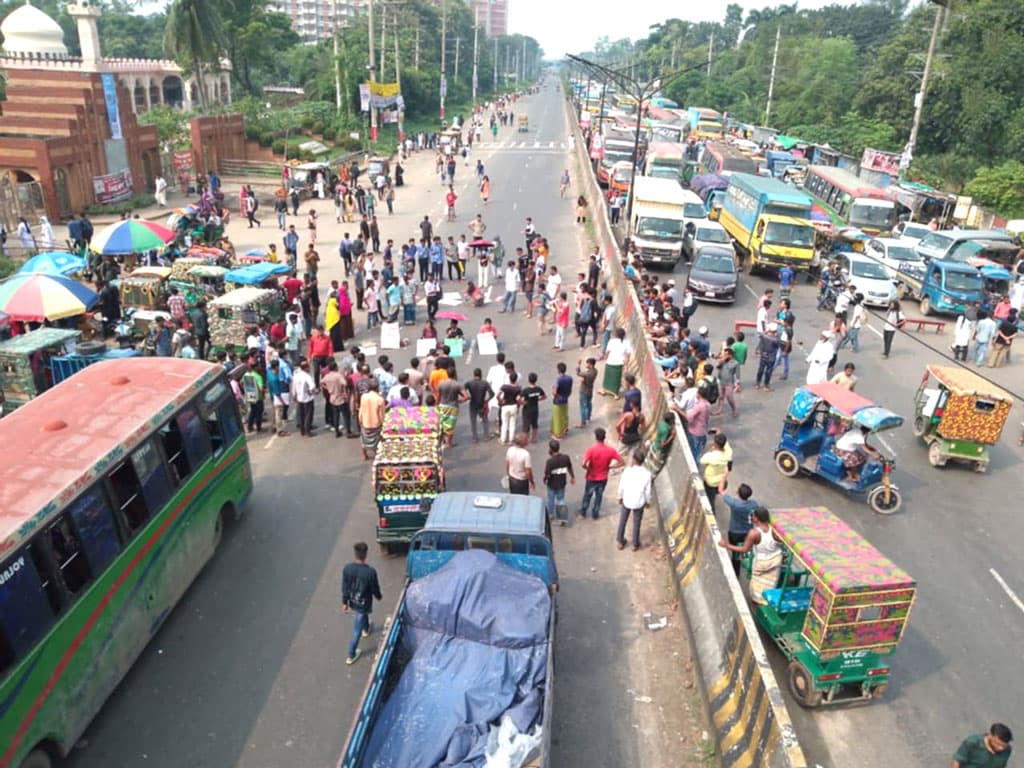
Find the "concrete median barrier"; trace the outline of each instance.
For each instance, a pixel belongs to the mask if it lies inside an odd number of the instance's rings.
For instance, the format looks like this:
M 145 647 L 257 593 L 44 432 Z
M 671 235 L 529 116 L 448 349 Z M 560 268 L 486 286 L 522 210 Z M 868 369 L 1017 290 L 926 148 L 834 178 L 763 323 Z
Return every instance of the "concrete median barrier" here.
M 699 681 L 722 766 L 768 766 L 772 768 L 805 768 L 807 763 L 742 588 L 736 578 L 728 551 L 718 545 L 721 532 L 704 491 L 697 464 L 690 452 L 683 429 L 679 426 L 668 460 L 656 479 L 656 495 L 661 527 L 667 545 L 681 612 L 696 654 Z M 587 149 L 570 101 L 566 102 L 567 115 L 576 138 L 575 151 L 580 167 L 579 187 L 588 200 L 598 244 L 605 258 L 604 276 L 619 308 L 617 324 L 625 329 L 635 351 L 627 370 L 636 376 L 651 434 L 669 405 L 668 389 L 643 325 L 643 307 L 620 265 L 620 247 L 612 230 L 603 196 L 592 171 Z

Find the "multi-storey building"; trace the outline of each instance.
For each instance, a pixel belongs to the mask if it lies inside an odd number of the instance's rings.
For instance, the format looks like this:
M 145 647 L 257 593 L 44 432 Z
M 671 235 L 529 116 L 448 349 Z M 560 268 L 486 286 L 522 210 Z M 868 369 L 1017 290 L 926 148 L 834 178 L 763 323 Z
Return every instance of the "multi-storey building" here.
M 476 16 L 481 27 L 486 33 L 488 37 L 500 37 L 508 34 L 508 0 L 468 0 L 468 4 Z
M 330 37 L 336 28 L 348 25 L 365 0 L 273 0 L 272 7 L 290 17 L 294 29 L 306 43 L 315 43 Z

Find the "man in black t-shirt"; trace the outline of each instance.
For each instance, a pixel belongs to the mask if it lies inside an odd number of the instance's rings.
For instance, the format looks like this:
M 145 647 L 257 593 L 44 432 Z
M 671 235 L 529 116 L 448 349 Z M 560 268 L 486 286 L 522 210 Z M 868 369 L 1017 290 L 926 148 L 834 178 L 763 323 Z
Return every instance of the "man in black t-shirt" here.
M 1016 310 L 1011 310 L 1009 315 L 1001 321 L 993 338 L 988 360 L 988 367 L 993 368 L 1001 367 L 1009 357 L 1009 352 L 1013 341 L 1017 333 L 1017 314 Z
M 472 433 L 474 442 L 478 442 L 477 419 L 482 419 L 484 437 L 490 436 L 488 420 L 488 403 L 495 395 L 489 383 L 482 378 L 482 372 L 479 367 L 473 370 L 473 378 L 464 385 L 464 390 L 469 399 L 469 413 Z
M 361 654 L 358 645 L 361 637 L 368 637 L 371 631 L 370 615 L 374 598 L 381 601 L 382 597 L 376 569 L 366 564 L 368 545 L 364 542 L 359 542 L 354 545 L 355 562 L 346 565 L 343 570 L 342 581 L 342 592 L 343 612 L 355 614 L 352 637 L 349 645 L 346 663 L 352 665 Z
M 539 401 L 546 399 L 546 392 L 537 385 L 538 375 L 532 372 L 528 375 L 528 385 L 522 389 L 521 395 L 523 403 L 521 411 L 523 425 L 522 430 L 529 436 L 530 442 L 536 443 L 539 429 Z
M 567 479 L 575 485 L 575 476 L 570 457 L 560 452 L 560 442 L 553 438 L 549 443 L 549 457 L 545 465 L 543 478 L 547 489 L 547 509 L 549 517 L 556 518 L 564 525 L 567 521 L 571 524 L 572 516 L 568 514 L 565 499 Z

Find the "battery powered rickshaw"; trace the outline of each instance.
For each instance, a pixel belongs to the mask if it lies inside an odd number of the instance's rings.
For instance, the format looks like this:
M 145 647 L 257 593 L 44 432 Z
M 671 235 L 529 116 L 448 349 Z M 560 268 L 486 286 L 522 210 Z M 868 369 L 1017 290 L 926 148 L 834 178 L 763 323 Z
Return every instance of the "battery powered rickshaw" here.
M 1012 396 L 967 368 L 933 365 L 929 365 L 915 396 L 914 434 L 928 444 L 928 459 L 931 466 L 942 467 L 950 460 L 971 463 L 977 472 L 986 472 L 990 460 L 988 446 L 997 443 L 1012 406 Z
M 903 635 L 916 594 L 916 582 L 825 506 L 771 510 L 771 527 L 783 553 L 776 587 L 762 590 L 763 604 L 755 605 L 754 618 L 789 661 L 788 687 L 799 704 L 810 708 L 841 703 L 864 702 L 881 696 L 887 691 L 891 668 L 886 657 L 894 652 Z M 749 577 L 753 555 L 744 556 L 743 567 Z
M 898 427 L 904 422 L 902 417 L 843 387 L 829 382 L 798 387 L 790 402 L 775 456 L 776 467 L 786 477 L 795 477 L 802 472 L 820 477 L 850 492 L 864 493 L 871 509 L 880 514 L 893 514 L 900 508 L 902 500 L 899 490 L 891 480 L 894 461 L 866 442 L 872 434 Z M 854 430 L 864 437 L 863 446 L 855 450 L 843 450 L 836 445 L 845 433 Z

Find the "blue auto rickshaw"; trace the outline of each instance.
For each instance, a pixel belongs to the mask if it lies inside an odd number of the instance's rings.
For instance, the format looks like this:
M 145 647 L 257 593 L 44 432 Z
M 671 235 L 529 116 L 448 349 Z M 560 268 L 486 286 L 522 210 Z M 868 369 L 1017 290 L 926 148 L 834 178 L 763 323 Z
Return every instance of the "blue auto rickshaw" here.
M 836 449 L 836 441 L 848 430 L 865 430 L 871 434 L 899 427 L 904 422 L 902 417 L 843 387 L 829 382 L 798 387 L 790 402 L 781 437 L 775 452 L 776 466 L 785 477 L 795 477 L 801 473 L 816 475 L 849 492 L 866 494 L 866 501 L 874 512 L 881 514 L 893 514 L 900 508 L 902 499 L 899 490 L 891 481 L 894 460 L 883 455 L 875 445 L 873 454 L 862 452 L 863 460 L 856 480 L 849 480 L 844 454 Z

